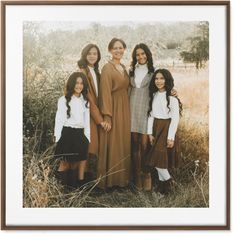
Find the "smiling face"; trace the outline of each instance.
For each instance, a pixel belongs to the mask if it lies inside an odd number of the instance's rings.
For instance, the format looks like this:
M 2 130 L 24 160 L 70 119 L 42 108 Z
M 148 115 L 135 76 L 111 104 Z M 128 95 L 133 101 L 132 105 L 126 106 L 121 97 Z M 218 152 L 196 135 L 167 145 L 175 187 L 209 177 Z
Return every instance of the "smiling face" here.
M 165 87 L 165 79 L 162 73 L 157 73 L 155 79 L 155 84 L 158 89 L 158 91 L 162 92 L 166 90 Z
M 137 62 L 141 65 L 143 65 L 147 63 L 147 56 L 144 50 L 140 48 L 139 47 L 136 51 L 136 56 Z
M 86 57 L 87 63 L 88 61 L 88 65 L 93 67 L 97 61 L 98 59 L 98 52 L 96 48 L 94 47 L 90 49 Z
M 76 81 L 76 83 L 74 89 L 74 95 L 76 96 L 80 96 L 81 93 L 84 87 L 82 78 L 78 77 Z
M 125 49 L 123 45 L 120 41 L 116 41 L 113 46 L 111 50 L 110 48 L 110 52 L 112 55 L 112 59 L 117 60 L 121 60 L 122 57 L 124 53 Z

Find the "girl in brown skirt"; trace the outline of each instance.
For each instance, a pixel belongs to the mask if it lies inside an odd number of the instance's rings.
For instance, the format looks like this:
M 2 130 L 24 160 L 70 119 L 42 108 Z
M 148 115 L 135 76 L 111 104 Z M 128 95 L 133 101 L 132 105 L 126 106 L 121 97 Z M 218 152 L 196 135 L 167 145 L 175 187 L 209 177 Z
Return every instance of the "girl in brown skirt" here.
M 85 75 L 80 72 L 73 72 L 70 76 L 67 82 L 65 90 L 65 95 L 59 98 L 55 122 L 54 137 L 55 135 L 56 148 L 54 158 L 60 158 L 59 169 L 58 167 L 57 176 L 61 181 L 62 184 L 74 187 L 80 186 L 84 184 L 84 174 L 86 165 L 86 161 L 88 153 L 88 147 L 90 139 L 90 115 L 87 94 L 87 80 Z
M 171 91 L 174 86 L 174 80 L 171 74 L 168 70 L 164 69 L 159 69 L 154 72 L 149 88 L 150 103 L 149 106 L 148 130 L 149 138 L 152 147 L 146 159 L 146 165 L 150 167 L 155 167 L 158 172 L 160 188 L 159 189 L 162 194 L 167 194 L 170 190 L 170 186 L 174 183 L 169 173 L 168 168 L 177 167 L 179 151 L 178 142 L 176 135 L 179 119 L 182 109 L 182 105 L 180 101 L 177 97 L 171 96 Z

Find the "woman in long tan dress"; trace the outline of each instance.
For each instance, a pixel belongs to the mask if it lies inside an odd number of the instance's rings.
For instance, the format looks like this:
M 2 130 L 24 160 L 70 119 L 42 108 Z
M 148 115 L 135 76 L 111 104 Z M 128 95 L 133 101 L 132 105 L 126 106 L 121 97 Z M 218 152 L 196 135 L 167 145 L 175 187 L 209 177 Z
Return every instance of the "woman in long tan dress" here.
M 104 188 L 116 186 L 123 187 L 128 186 L 130 179 L 130 135 L 130 113 L 128 93 L 129 77 L 126 71 L 125 66 L 120 63 L 126 47 L 126 45 L 122 39 L 113 38 L 108 45 L 108 49 L 112 56 L 112 58 L 102 69 L 100 83 L 100 110 L 104 118 L 104 121 L 108 122 L 110 126 L 106 130 L 101 130 L 100 135 L 100 145 L 98 165 L 98 177 L 100 178 L 99 187 Z

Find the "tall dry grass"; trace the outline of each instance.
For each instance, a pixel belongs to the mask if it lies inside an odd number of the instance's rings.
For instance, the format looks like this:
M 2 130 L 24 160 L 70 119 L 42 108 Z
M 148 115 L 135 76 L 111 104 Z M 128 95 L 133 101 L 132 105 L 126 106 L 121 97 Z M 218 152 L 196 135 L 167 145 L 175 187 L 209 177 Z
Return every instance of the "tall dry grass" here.
M 46 156 L 40 160 L 35 157 L 31 157 L 31 160 L 25 160 L 24 181 L 24 207 L 61 207 L 105 207 L 109 208 L 114 207 L 118 208 L 121 207 L 172 207 L 209 207 L 208 180 L 208 165 L 202 166 L 200 171 L 199 165 L 201 164 L 195 163 L 192 170 L 188 167 L 189 173 L 187 183 L 186 180 L 185 171 L 175 175 L 175 177 L 178 184 L 173 193 L 164 197 L 155 191 L 149 192 L 134 192 L 130 189 L 116 190 L 110 193 L 95 190 L 97 182 L 92 182 L 83 188 L 78 189 L 71 191 L 67 191 L 58 183 L 53 174 L 55 166 L 50 163 L 50 156 Z
M 24 207 L 209 207 L 209 182 L 208 167 L 209 159 L 208 110 L 208 69 L 197 71 L 193 69 L 173 68 L 169 67 L 175 78 L 175 87 L 184 106 L 184 111 L 179 126 L 178 131 L 180 139 L 182 160 L 179 168 L 171 171 L 178 185 L 174 192 L 168 196 L 163 198 L 160 194 L 153 192 L 149 193 L 143 192 L 134 192 L 129 189 L 119 190 L 108 193 L 95 191 L 97 182 L 90 183 L 83 189 L 78 189 L 71 191 L 65 191 L 63 187 L 59 184 L 54 176 L 58 163 L 54 161 L 52 157 L 54 148 L 53 142 L 49 140 L 52 134 L 53 122 L 52 106 L 56 106 L 55 92 L 50 96 L 50 91 L 55 90 L 55 85 L 48 86 L 48 91 L 39 94 L 38 100 L 44 100 L 30 113 L 32 117 L 39 112 L 37 109 L 44 110 L 44 114 L 47 115 L 50 109 L 50 117 L 45 118 L 36 125 L 37 121 L 36 117 L 26 118 L 27 124 L 31 122 L 35 125 L 29 132 L 35 131 L 34 135 L 26 135 L 27 129 L 24 130 L 24 196 L 23 203 Z M 35 86 L 31 82 L 30 94 L 34 93 Z M 27 97 L 29 103 L 25 109 L 28 109 L 31 105 L 30 95 Z M 32 104 L 38 104 L 36 99 Z M 40 145 L 42 141 L 45 145 Z M 44 135 L 39 132 L 44 132 Z

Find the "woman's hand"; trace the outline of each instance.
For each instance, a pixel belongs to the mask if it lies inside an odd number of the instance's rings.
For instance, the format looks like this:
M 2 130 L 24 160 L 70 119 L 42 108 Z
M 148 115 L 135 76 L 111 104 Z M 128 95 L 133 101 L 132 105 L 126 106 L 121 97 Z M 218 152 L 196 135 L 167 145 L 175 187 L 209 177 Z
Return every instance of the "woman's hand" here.
M 167 142 L 167 148 L 173 148 L 174 144 L 174 140 L 168 139 Z
M 153 135 L 149 135 L 149 140 L 151 145 L 155 144 L 154 143 L 155 138 L 154 137 Z
M 111 129 L 111 124 L 107 123 L 109 122 L 104 121 L 100 123 L 102 124 L 101 125 L 103 129 L 107 132 L 109 132 Z
M 177 90 L 173 89 L 171 91 L 171 96 L 178 97 L 178 95 Z

